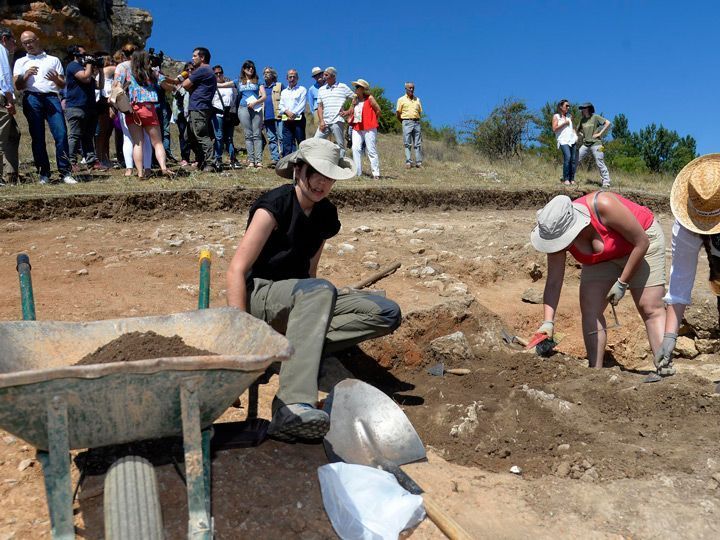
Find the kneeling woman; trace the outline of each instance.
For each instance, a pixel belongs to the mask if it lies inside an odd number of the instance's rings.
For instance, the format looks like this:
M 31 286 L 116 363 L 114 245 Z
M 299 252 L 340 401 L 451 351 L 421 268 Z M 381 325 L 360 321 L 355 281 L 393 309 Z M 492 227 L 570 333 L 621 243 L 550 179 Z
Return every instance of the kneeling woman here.
M 228 304 L 247 311 L 284 333 L 294 348 L 294 355 L 281 366 L 279 389 L 272 405 L 273 415 L 268 434 L 282 440 L 322 438 L 329 428 L 329 416 L 314 406 L 318 397 L 317 378 L 322 355 L 392 332 L 400 325 L 401 311 L 396 303 L 383 297 L 358 291 L 339 291 L 328 281 L 316 277 L 319 260 L 326 240 L 336 235 L 340 228 L 336 207 L 326 198 L 336 181 L 355 177 L 355 166 L 351 160 L 341 157 L 339 147 L 330 141 L 313 138 L 302 142 L 297 151 L 284 157 L 277 163 L 276 173 L 295 182 L 278 187 L 261 196 L 251 207 L 247 229 L 237 249 L 227 273 Z
M 653 353 L 659 351 L 663 337 L 665 314 L 663 301 L 665 278 L 665 256 L 664 237 L 661 227 L 649 209 L 615 194 L 606 192 L 593 192 L 574 201 L 563 195 L 555 197 L 537 215 L 537 224 L 531 234 L 531 242 L 538 251 L 547 253 L 548 265 L 544 296 L 544 321 L 537 331 L 552 337 L 556 312 L 564 279 L 566 255 L 569 251 L 582 266 L 579 296 L 584 340 L 590 367 L 601 368 L 607 339 L 604 312 L 608 302 L 617 305 L 629 287 L 638 310 L 644 322 Z

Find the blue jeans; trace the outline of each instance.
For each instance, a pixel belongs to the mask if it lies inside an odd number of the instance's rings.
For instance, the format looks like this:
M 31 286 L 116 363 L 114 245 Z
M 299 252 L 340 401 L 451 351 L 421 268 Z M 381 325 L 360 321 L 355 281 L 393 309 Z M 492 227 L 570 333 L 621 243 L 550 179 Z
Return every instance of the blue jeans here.
M 279 153 L 278 136 L 278 121 L 274 119 L 264 119 L 265 134 L 267 141 L 268 147 L 269 145 L 271 161 L 274 163 L 278 161 L 280 157 Z
M 574 145 L 560 145 L 560 149 L 563 155 L 563 181 L 574 181 L 575 174 L 577 166 L 576 151 Z
M 227 149 L 231 162 L 236 161 L 233 138 L 234 132 L 234 126 L 231 119 L 225 118 L 223 114 L 215 114 L 212 120 L 212 123 L 215 135 L 215 141 L 214 146 L 215 158 L 217 162 L 221 162 L 224 150 Z
M 306 120 L 303 115 L 299 120 L 286 120 L 283 122 L 282 153 L 283 157 L 295 151 L 299 145 L 305 138 Z
M 32 94 L 25 92 L 23 99 L 23 113 L 27 120 L 32 141 L 32 152 L 36 168 L 41 176 L 50 176 L 50 163 L 46 147 L 44 122 L 47 121 L 50 130 L 55 142 L 55 148 L 57 167 L 61 174 L 69 173 L 71 169 L 67 131 L 64 117 L 59 98 L 52 94 Z

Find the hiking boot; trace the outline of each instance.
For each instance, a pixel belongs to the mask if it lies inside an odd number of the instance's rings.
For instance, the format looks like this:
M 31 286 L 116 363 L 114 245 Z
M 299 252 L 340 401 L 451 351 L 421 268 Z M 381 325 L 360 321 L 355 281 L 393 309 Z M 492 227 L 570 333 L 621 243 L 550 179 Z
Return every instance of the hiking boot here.
M 268 435 L 276 439 L 284 441 L 305 440 L 314 440 L 323 438 L 327 433 L 330 427 L 330 417 L 325 411 L 318 409 L 307 403 L 297 403 L 281 406 L 273 415 L 272 420 L 268 428 Z
M 423 167 L 422 163 L 418 162 L 417 164 L 416 162 L 416 168 L 421 169 L 419 168 L 423 168 Z
M 66 174 L 62 179 L 63 183 L 68 184 L 76 184 L 78 183 L 76 179 L 72 176 L 70 174 Z
M 45 175 L 40 175 L 39 182 L 41 185 L 47 184 L 51 181 L 50 180 L 49 176 Z
M 406 169 L 410 169 L 414 166 L 410 163 L 405 163 L 405 167 Z

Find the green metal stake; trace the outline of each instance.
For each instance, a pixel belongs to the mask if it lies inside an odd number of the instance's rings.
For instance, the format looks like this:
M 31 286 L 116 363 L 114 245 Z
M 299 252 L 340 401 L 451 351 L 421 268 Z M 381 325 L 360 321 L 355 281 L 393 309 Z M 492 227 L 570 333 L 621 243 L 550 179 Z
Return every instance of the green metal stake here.
M 36 320 L 31 274 L 31 267 L 28 254 L 22 253 L 17 256 L 17 264 L 16 268 L 18 272 L 19 276 L 21 296 L 21 303 L 23 320 L 30 321 Z
M 211 255 L 208 250 L 202 250 L 200 254 L 200 271 L 199 292 L 198 309 L 205 309 L 209 308 L 210 298 L 210 279 Z

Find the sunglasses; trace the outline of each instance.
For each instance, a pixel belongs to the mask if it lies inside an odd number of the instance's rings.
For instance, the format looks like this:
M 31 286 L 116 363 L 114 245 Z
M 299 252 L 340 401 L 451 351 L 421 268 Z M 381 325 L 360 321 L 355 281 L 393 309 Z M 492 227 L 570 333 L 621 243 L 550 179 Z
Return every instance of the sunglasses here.
M 225 73 L 221 71 L 217 71 L 219 72 L 214 72 L 216 76 L 218 75 L 222 75 Z

